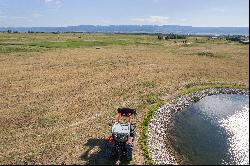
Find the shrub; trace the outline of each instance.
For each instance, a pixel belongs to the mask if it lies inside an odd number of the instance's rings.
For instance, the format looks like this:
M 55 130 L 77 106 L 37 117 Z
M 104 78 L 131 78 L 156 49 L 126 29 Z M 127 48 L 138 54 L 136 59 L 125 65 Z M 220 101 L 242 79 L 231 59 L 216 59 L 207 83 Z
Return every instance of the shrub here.
M 201 56 L 215 57 L 214 53 L 203 51 L 204 52 L 199 52 L 198 55 Z

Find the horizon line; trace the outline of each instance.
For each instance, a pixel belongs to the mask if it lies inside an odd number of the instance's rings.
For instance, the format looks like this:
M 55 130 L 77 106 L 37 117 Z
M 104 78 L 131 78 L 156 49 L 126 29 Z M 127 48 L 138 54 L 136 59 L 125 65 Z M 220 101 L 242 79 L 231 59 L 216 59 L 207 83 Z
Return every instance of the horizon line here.
M 186 27 L 203 28 L 249 28 L 249 26 L 198 26 L 186 25 L 170 24 L 161 25 L 149 24 L 111 24 L 107 25 L 95 24 L 80 24 L 78 25 L 74 25 L 58 26 L 8 26 L 6 27 L 0 26 L 0 28 L 55 28 L 68 27 L 85 26 L 177 26 Z

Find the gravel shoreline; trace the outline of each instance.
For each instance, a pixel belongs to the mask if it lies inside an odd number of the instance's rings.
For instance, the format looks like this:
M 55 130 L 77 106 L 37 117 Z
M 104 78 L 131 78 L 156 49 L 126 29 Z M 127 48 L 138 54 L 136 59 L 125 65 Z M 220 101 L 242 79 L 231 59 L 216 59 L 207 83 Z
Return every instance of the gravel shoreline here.
M 166 145 L 165 140 L 167 139 L 166 130 L 168 125 L 170 125 L 170 119 L 175 112 L 183 109 L 192 103 L 192 102 L 197 101 L 201 99 L 206 96 L 214 95 L 219 94 L 236 94 L 249 95 L 249 90 L 229 88 L 211 88 L 209 89 L 203 90 L 184 95 L 175 99 L 171 100 L 168 104 L 164 105 L 159 108 L 158 109 L 151 120 L 149 124 L 148 130 L 147 145 L 149 153 L 156 164 L 169 164 L 176 165 L 178 164 L 171 151 L 171 149 L 170 145 Z

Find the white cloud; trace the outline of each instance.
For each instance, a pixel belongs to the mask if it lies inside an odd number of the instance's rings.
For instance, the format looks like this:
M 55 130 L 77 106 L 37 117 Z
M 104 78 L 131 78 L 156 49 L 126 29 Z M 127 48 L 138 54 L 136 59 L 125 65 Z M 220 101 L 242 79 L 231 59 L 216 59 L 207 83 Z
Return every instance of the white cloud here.
M 225 9 L 217 7 L 212 8 L 212 11 L 215 12 L 224 13 L 225 11 Z
M 46 4 L 47 3 L 52 2 L 56 0 L 44 0 Z
M 54 2 L 56 3 L 55 4 L 59 5 L 59 4 L 63 3 L 62 2 L 58 0 Z
M 39 13 L 32 13 L 32 15 L 31 13 L 32 17 L 37 17 L 35 18 L 40 17 L 43 15 Z
M 45 3 L 50 4 L 60 5 L 62 2 L 62 0 L 44 0 Z
M 164 24 L 168 23 L 169 18 L 168 17 L 160 16 L 150 16 L 147 18 L 135 18 L 131 20 L 134 21 L 143 23 L 156 24 Z
M 61 4 L 62 1 L 60 0 L 44 0 L 45 3 L 52 3 L 57 4 Z
M 49 8 L 56 10 L 62 7 L 62 0 L 43 0 L 47 5 Z
M 185 22 L 189 21 L 185 18 L 180 19 L 181 22 Z

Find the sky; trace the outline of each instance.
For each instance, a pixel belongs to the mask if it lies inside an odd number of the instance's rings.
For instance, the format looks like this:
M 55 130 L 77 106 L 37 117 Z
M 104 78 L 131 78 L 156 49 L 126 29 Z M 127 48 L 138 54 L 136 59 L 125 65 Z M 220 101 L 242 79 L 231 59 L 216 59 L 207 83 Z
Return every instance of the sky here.
M 88 25 L 182 25 L 204 27 L 249 27 L 249 0 L 0 0 L 0 27 L 37 27 L 52 26 L 56 27 L 63 26 Z

